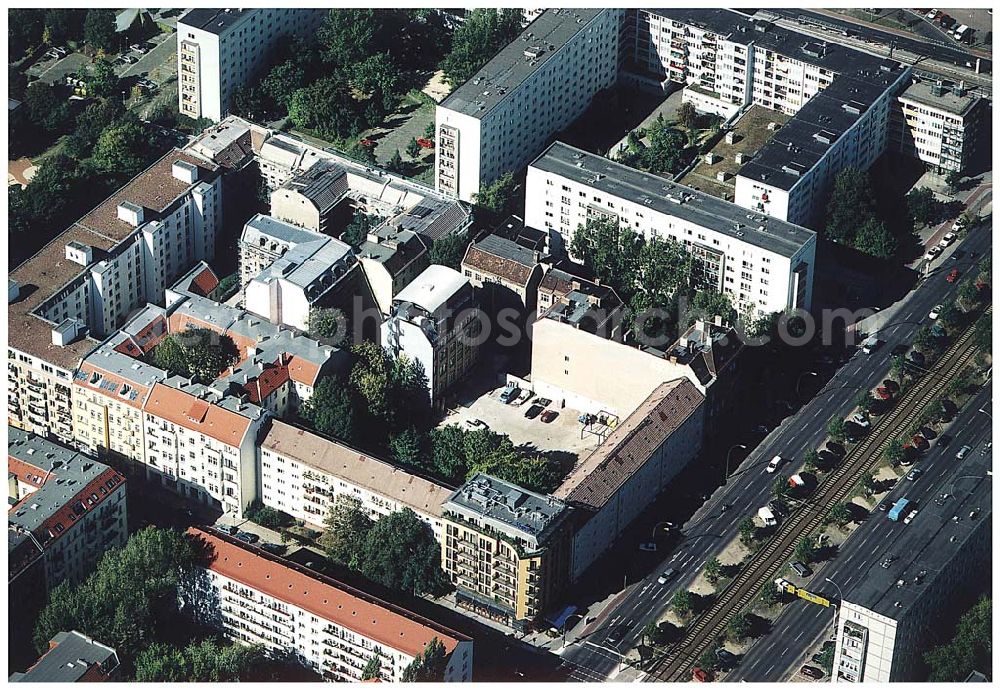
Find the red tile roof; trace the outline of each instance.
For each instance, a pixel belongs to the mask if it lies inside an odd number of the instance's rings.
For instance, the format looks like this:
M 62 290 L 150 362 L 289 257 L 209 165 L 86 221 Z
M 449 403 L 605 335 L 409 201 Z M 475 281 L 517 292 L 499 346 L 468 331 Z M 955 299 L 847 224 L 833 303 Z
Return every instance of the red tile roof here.
M 266 366 L 260 375 L 246 384 L 244 388 L 247 392 L 250 402 L 259 405 L 275 391 L 289 381 L 289 372 L 287 366 L 279 365 Z
M 234 447 L 240 446 L 251 425 L 251 420 L 241 415 L 216 405 L 212 405 L 184 391 L 172 388 L 161 383 L 156 383 L 153 387 L 146 401 L 144 411 Z
M 207 267 L 193 278 L 189 288 L 192 292 L 203 297 L 207 297 L 219 284 L 219 280 L 211 268 Z
M 435 637 L 444 645 L 446 652 L 451 653 L 459 642 L 469 640 L 460 634 L 391 603 L 347 585 L 312 577 L 292 567 L 288 561 L 236 544 L 219 535 L 190 527 L 186 534 L 205 541 L 212 549 L 208 569 L 284 602 L 291 604 L 386 646 L 413 656 L 422 653 L 426 645 Z

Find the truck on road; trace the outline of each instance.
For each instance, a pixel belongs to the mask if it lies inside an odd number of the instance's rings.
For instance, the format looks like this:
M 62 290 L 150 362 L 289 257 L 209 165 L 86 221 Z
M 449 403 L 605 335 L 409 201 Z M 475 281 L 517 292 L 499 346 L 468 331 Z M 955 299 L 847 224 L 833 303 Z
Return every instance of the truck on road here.
M 910 501 L 904 497 L 898 500 L 888 512 L 888 518 L 893 521 L 898 522 L 902 516 L 905 516 L 908 512 L 908 506 L 910 505 Z

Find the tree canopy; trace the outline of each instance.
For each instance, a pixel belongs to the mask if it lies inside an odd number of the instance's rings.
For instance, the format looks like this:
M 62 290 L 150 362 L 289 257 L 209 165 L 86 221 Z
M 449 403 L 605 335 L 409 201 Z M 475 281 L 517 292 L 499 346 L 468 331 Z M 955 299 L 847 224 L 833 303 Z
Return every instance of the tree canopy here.
M 109 9 L 95 8 L 87 10 L 84 22 L 84 38 L 87 44 L 96 50 L 102 50 L 106 52 L 112 49 L 115 36 L 115 12 Z
M 48 647 L 48 642 L 57 632 L 75 630 L 83 632 L 116 649 L 126 659 L 133 660 L 154 642 L 158 620 L 163 612 L 175 612 L 177 605 L 176 587 L 182 574 L 200 558 L 196 547 L 179 532 L 150 526 L 132 534 L 124 547 L 111 549 L 103 555 L 96 568 L 84 581 L 76 586 L 65 580 L 51 591 L 47 605 L 40 613 L 35 626 L 34 643 L 37 650 L 43 653 Z
M 930 668 L 929 682 L 960 682 L 965 680 L 971 672 L 975 670 L 985 673 L 988 677 L 992 678 L 992 617 L 991 598 L 984 595 L 974 606 L 963 615 L 958 624 L 953 638 L 947 643 L 936 647 L 925 653 L 924 659 Z
M 512 173 L 508 171 L 492 182 L 481 187 L 479 192 L 474 195 L 474 203 L 480 208 L 490 212 L 498 219 L 506 217 L 515 211 L 514 203 L 517 185 Z
M 860 227 L 875 216 L 876 203 L 868 174 L 855 168 L 843 168 L 836 176 L 827 209 L 827 222 L 825 230 L 826 237 L 832 241 L 849 245 Z
M 454 233 L 441 237 L 434 241 L 429 251 L 429 263 L 447 266 L 458 271 L 469 243 L 469 237 L 467 232 Z
M 210 638 L 180 648 L 167 644 L 155 642 L 138 654 L 135 663 L 135 681 L 142 682 L 231 682 L 246 681 L 249 674 L 266 659 L 266 651 L 263 646 L 238 643 L 221 644 Z
M 470 79 L 497 53 L 517 37 L 521 31 L 522 11 L 517 8 L 478 8 L 471 11 L 464 22 L 454 33 L 450 52 L 440 64 L 448 82 L 456 87 Z
M 231 338 L 206 328 L 192 327 L 180 333 L 169 335 L 155 347 L 151 355 L 152 364 L 167 371 L 204 382 L 212 381 L 238 358 L 238 351 Z
M 419 655 L 405 668 L 401 677 L 401 682 L 439 682 L 443 680 L 447 659 L 446 651 L 443 643 L 435 636 L 425 647 L 423 653 Z

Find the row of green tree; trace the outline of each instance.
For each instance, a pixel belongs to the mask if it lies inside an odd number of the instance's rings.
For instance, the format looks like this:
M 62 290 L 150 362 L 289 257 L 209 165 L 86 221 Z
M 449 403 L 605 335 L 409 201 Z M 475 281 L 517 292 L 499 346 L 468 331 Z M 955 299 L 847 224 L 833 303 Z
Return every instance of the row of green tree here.
M 930 669 L 928 681 L 935 682 L 964 682 L 971 672 L 978 671 L 992 679 L 992 605 L 990 596 L 983 596 L 976 604 L 961 617 L 953 637 L 948 643 L 935 647 L 923 656 Z
M 330 376 L 321 380 L 299 413 L 304 422 L 317 431 L 377 455 L 388 454 L 397 463 L 432 475 L 452 484 L 459 484 L 475 472 L 487 472 L 534 491 L 547 492 L 557 486 L 564 473 L 559 462 L 514 445 L 507 436 L 487 430 L 466 430 L 453 426 L 431 429 L 431 409 L 426 377 L 419 363 L 403 356 L 396 358 L 378 344 L 364 342 L 352 346 L 353 363 L 346 377 Z
M 573 234 L 569 250 L 605 284 L 613 287 L 630 311 L 625 320 L 625 329 L 630 328 L 636 315 L 645 313 L 652 316 L 643 319 L 640 337 L 673 340 L 681 329 L 685 328 L 696 319 L 718 315 L 728 322 L 735 314 L 731 301 L 726 295 L 708 287 L 700 277 L 698 265 L 680 243 L 668 238 L 644 237 L 628 226 L 622 226 L 616 220 L 590 219 Z M 679 312 L 682 306 L 686 309 L 684 323 L 679 323 Z
M 317 540 L 330 558 L 389 588 L 415 595 L 443 596 L 453 589 L 441 566 L 441 549 L 429 526 L 408 508 L 382 516 L 374 522 L 358 500 L 347 495 L 338 495 L 325 521 L 325 529 Z
M 85 43 L 94 50 L 110 51 L 114 46 L 115 36 L 115 11 L 107 8 L 79 9 L 62 8 L 42 9 L 19 8 L 8 10 L 8 53 L 10 62 L 17 62 L 29 51 L 41 45 L 58 46 L 70 43 L 76 44 Z

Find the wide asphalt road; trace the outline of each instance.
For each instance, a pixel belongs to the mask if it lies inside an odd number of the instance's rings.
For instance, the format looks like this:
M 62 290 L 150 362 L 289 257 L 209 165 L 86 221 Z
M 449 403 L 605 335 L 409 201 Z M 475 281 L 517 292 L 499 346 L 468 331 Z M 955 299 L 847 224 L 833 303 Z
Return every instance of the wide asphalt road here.
M 989 384 L 970 400 L 953 422 L 948 433 L 954 438 L 946 448 L 939 448 L 935 439 L 930 449 L 914 466 L 924 473 L 912 483 L 903 477 L 887 497 L 889 504 L 904 495 L 921 510 L 911 525 L 891 521 L 880 511 L 875 511 L 861 524 L 841 547 L 837 556 L 818 570 L 804 586 L 812 592 L 822 593 L 836 601 L 839 587 L 849 601 L 852 587 L 887 556 L 905 557 L 906 547 L 900 544 L 909 532 L 919 531 L 921 518 L 930 520 L 932 511 L 949 511 L 955 500 L 949 500 L 939 509 L 932 501 L 943 492 L 960 499 L 981 481 L 989 481 L 984 471 L 991 467 L 991 450 L 982 455 L 985 442 L 991 440 L 992 388 Z M 736 669 L 727 677 L 727 681 L 771 682 L 789 680 L 803 663 L 814 664 L 802 658 L 821 639 L 833 637 L 836 609 L 823 607 L 798 600 L 783 608 L 782 614 L 773 622 L 771 632 L 747 652 Z M 964 444 L 973 448 L 963 461 L 956 461 L 955 454 Z M 829 577 L 836 586 L 826 582 Z M 898 563 L 889 567 L 900 568 Z
M 885 343 L 871 355 L 865 355 L 859 349 L 821 390 L 794 415 L 786 419 L 764 439 L 740 465 L 727 484 L 716 490 L 682 527 L 682 538 L 668 557 L 644 579 L 634 584 L 574 641 L 570 641 L 561 655 L 571 668 L 570 680 L 599 681 L 618 676 L 619 655 L 636 646 L 647 623 L 658 619 L 675 591 L 690 586 L 707 559 L 718 554 L 738 533 L 738 525 L 743 518 L 751 516 L 770 499 L 774 475 L 765 473 L 764 468 L 773 456 L 780 455 L 787 461 L 781 472 L 786 476 L 801 465 L 806 452 L 819 448 L 826 439 L 829 421 L 836 416 L 844 417 L 852 410 L 858 391 L 875 387 L 887 376 L 893 347 L 899 344 L 909 344 L 933 306 L 956 298 L 958 283 L 948 283 L 944 277 L 954 267 L 966 272 L 992 246 L 989 224 L 982 224 L 970 231 L 963 242 L 948 249 L 934 264 L 934 268 L 903 301 L 892 322 L 880 328 L 878 336 Z M 657 576 L 667 568 L 675 568 L 679 574 L 668 583 L 660 585 Z

